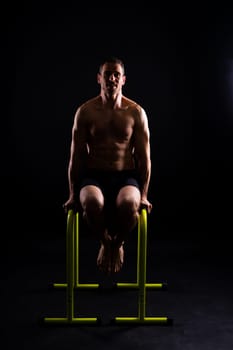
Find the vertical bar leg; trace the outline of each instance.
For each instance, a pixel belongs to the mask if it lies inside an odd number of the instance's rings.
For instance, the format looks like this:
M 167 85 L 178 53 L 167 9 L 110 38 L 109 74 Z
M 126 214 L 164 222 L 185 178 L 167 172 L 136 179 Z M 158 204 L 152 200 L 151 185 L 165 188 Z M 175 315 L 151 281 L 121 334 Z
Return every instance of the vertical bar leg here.
M 97 283 L 80 283 L 79 280 L 79 241 L 80 243 L 79 234 L 79 214 L 77 211 L 75 218 L 75 288 L 84 289 L 95 289 L 99 288 L 99 284 Z
M 77 274 L 77 270 L 75 271 L 75 264 L 77 261 L 77 256 L 75 256 L 77 252 L 77 248 L 76 244 L 77 242 L 75 238 L 77 230 L 77 222 L 74 214 L 71 209 L 68 213 L 67 221 L 66 242 L 66 276 L 67 280 L 66 289 L 66 317 L 60 318 L 53 318 L 45 317 L 44 320 L 45 323 L 56 324 L 96 324 L 101 322 L 97 317 L 74 317 L 74 300 L 75 278 L 75 273 Z
M 68 322 L 72 322 L 72 320 L 74 317 L 74 230 L 75 226 L 74 215 L 73 211 L 70 211 L 68 215 L 69 216 L 68 221 L 67 233 L 66 238 L 67 236 L 66 249 L 66 265 L 67 287 L 66 300 L 67 306 L 67 316 Z
M 121 324 L 157 324 L 164 325 L 171 324 L 171 320 L 166 317 L 146 317 L 146 270 L 147 248 L 147 214 L 146 209 L 142 209 L 140 216 L 139 223 L 139 237 L 140 247 L 138 251 L 139 253 L 139 283 L 138 306 L 138 317 L 116 317 L 113 319 L 114 323 Z
M 75 283 L 74 287 L 78 289 L 78 288 L 83 289 L 95 289 L 99 288 L 99 284 L 97 283 L 80 283 L 79 280 L 79 214 L 77 211 L 75 215 L 73 213 L 74 237 L 74 273 Z M 54 282 L 53 287 L 58 288 L 67 288 L 67 283 L 55 283 Z M 67 219 L 67 226 L 68 224 L 68 217 Z
M 137 236 L 138 234 L 137 241 L 137 250 L 136 273 L 136 282 L 126 283 L 128 282 L 118 282 L 114 285 L 118 288 L 134 289 L 138 289 L 139 287 L 139 278 L 140 270 L 139 266 L 140 266 L 139 262 L 140 250 L 140 241 L 139 237 L 140 233 L 140 214 L 138 218 L 137 231 Z
M 140 220 L 142 213 L 143 212 L 141 212 L 138 218 L 137 231 L 137 236 L 138 234 L 137 241 L 137 257 L 136 276 L 136 282 L 129 283 L 125 282 L 118 282 L 114 285 L 118 288 L 134 289 L 138 289 L 139 288 L 139 284 L 140 266 L 139 260 L 140 254 L 140 244 Z M 146 288 L 159 290 L 162 289 L 166 289 L 167 286 L 166 283 L 145 283 Z
M 145 318 L 146 298 L 146 254 L 147 234 L 146 236 L 147 230 L 147 222 L 146 218 L 143 217 L 144 212 L 142 211 L 139 222 L 139 240 L 140 244 L 139 257 L 139 294 L 138 317 L 141 323 L 144 319 Z

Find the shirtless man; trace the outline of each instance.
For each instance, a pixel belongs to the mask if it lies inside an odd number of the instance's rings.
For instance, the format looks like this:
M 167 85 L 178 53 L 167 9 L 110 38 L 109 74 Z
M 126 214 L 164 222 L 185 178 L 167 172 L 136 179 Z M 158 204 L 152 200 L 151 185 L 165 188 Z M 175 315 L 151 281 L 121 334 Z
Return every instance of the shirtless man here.
M 129 233 L 133 230 L 137 223 L 140 207 L 145 207 L 150 214 L 152 205 L 147 198 L 151 172 L 150 145 L 150 136 L 147 117 L 144 109 L 134 101 L 126 97 L 121 92 L 126 80 L 124 65 L 120 58 L 110 57 L 101 64 L 97 76 L 97 81 L 100 86 L 100 94 L 84 103 L 77 109 L 74 119 L 68 172 L 69 192 L 69 197 L 64 206 L 66 212 L 71 208 L 77 210 L 81 209 L 90 229 L 100 241 L 100 248 L 97 259 L 97 264 L 100 270 L 109 274 L 119 272 L 123 264 L 124 254 L 123 245 Z

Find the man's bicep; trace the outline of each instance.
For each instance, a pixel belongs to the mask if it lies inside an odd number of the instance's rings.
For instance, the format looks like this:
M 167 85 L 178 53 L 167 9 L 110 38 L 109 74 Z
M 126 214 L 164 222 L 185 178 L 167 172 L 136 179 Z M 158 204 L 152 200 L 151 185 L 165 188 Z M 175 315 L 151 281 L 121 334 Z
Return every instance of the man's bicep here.
M 72 130 L 72 141 L 73 147 L 77 152 L 81 152 L 86 148 L 87 138 L 87 133 L 86 128 L 85 121 L 81 113 L 77 112 L 75 116 L 74 122 Z
M 144 111 L 142 110 L 138 123 L 136 123 L 135 131 L 134 135 L 135 151 L 137 157 L 139 158 L 150 157 L 150 134 L 147 117 Z
M 137 138 L 135 142 L 135 157 L 141 162 L 145 161 L 145 160 L 150 158 L 150 147 L 148 135 L 145 133 L 146 134 L 139 133 L 141 134 L 136 135 Z

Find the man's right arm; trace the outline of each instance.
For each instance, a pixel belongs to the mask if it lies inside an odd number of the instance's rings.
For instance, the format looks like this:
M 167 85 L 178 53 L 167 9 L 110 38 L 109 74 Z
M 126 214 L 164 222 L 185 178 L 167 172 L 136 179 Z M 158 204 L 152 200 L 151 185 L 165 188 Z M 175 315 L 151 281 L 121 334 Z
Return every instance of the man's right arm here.
M 70 156 L 68 168 L 68 173 L 69 195 L 69 200 L 67 201 L 74 202 L 79 194 L 77 192 L 77 188 L 84 169 L 85 169 L 87 156 L 87 137 L 86 132 L 85 119 L 80 108 L 76 112 L 72 129 L 72 137 L 70 151 Z
M 152 208 L 152 204 L 147 200 L 149 186 L 151 175 L 151 167 L 150 144 L 150 134 L 147 117 L 146 113 L 143 108 L 140 108 L 139 112 L 137 115 L 134 132 L 134 138 L 135 154 L 137 162 L 137 170 L 140 178 L 141 188 L 141 205 L 146 206 L 149 214 Z

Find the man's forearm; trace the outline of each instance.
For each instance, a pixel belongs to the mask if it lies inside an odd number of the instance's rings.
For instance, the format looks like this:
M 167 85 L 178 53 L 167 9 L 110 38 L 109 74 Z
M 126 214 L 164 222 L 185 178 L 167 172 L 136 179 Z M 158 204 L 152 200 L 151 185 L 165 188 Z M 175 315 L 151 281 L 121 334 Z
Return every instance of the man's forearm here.
M 139 165 L 139 170 L 138 168 L 140 178 L 141 192 L 141 194 L 143 198 L 147 198 L 149 187 L 151 175 L 151 162 L 149 159 L 145 164 L 144 162 Z
M 78 193 L 80 181 L 82 178 L 84 170 L 84 163 L 82 160 L 81 162 L 79 157 L 79 162 L 77 159 L 70 160 L 70 163 L 68 169 L 68 180 L 70 197 L 75 197 L 80 194 Z
M 69 189 L 70 197 L 75 197 L 76 190 L 78 181 L 78 173 L 77 168 L 73 168 L 75 167 L 71 164 L 69 167 L 68 172 L 68 177 Z

